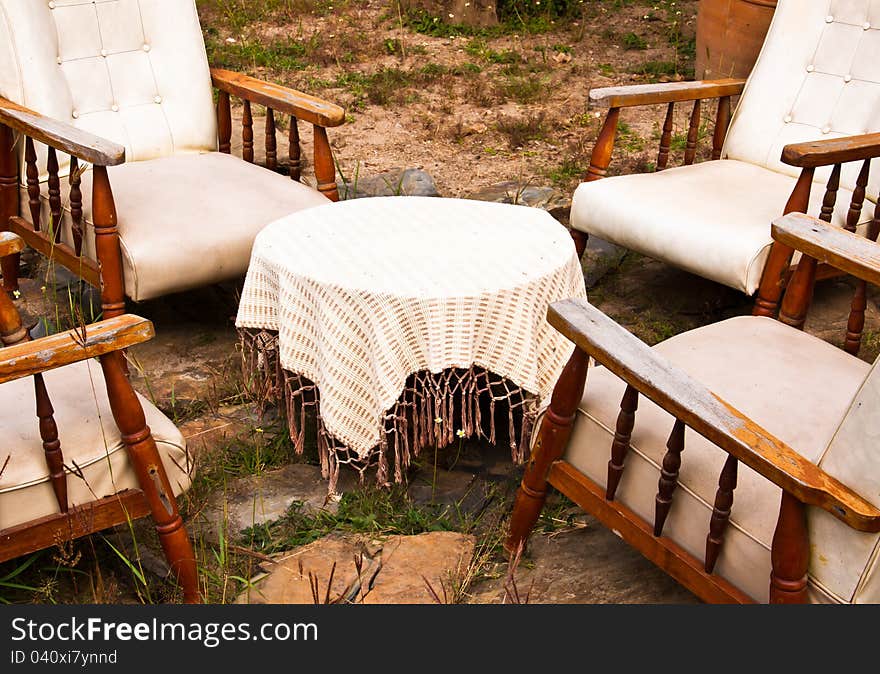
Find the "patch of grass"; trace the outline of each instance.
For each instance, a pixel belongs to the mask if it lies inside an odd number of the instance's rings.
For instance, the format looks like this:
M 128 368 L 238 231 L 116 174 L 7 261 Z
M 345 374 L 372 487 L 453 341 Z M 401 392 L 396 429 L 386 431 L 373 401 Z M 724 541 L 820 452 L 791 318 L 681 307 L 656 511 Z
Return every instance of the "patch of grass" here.
M 627 50 L 645 50 L 647 47 L 647 41 L 642 37 L 633 32 L 628 32 L 623 35 L 621 40 L 624 48 Z
M 612 77 L 616 72 L 615 68 L 610 64 L 606 63 L 602 63 L 597 65 L 600 74 L 605 77 Z
M 646 140 L 643 138 L 625 122 L 619 122 L 618 127 L 618 138 L 617 145 L 626 151 L 632 153 L 640 152 L 645 148 Z
M 551 169 L 546 172 L 547 177 L 557 186 L 562 187 L 568 187 L 572 182 L 582 180 L 587 171 L 587 164 L 579 159 L 570 157 L 565 159 L 557 166 Z
M 275 70 L 301 70 L 306 68 L 309 64 L 306 57 L 310 50 L 309 46 L 296 40 L 288 38 L 274 42 L 264 43 L 258 41 L 240 40 L 233 43 L 223 40 L 209 40 L 208 47 L 211 62 L 215 65 L 237 69 L 268 68 Z
M 630 69 L 630 73 L 641 75 L 648 78 L 652 81 L 656 81 L 661 78 L 676 77 L 679 73 L 679 66 L 675 61 L 663 60 L 649 60 Z
M 521 117 L 503 117 L 498 120 L 496 128 L 501 134 L 505 136 L 509 145 L 513 149 L 521 147 L 532 140 L 537 140 L 545 138 L 547 133 L 545 126 L 543 113 Z
M 507 75 L 499 86 L 500 91 L 505 98 L 523 104 L 531 103 L 538 100 L 545 92 L 546 79 L 535 77 L 532 75 Z

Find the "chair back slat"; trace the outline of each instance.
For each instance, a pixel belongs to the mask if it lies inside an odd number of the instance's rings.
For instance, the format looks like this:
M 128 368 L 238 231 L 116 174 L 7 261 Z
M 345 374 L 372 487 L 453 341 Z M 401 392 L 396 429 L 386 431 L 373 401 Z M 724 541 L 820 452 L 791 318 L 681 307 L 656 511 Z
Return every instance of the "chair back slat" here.
M 62 210 L 58 160 L 55 148 L 49 146 L 47 156 L 48 186 L 49 220 L 47 224 L 47 229 L 50 236 L 57 244 L 61 239 L 61 218 Z
M 628 384 L 621 402 L 611 449 L 611 457 L 608 463 L 608 474 L 606 488 L 606 500 L 614 500 L 617 488 L 623 474 L 625 459 L 631 447 L 631 437 L 634 426 L 638 402 L 638 390 Z
M 276 129 L 274 113 L 273 109 L 267 107 L 266 112 L 265 135 L 265 146 L 266 168 L 273 171 L 277 170 L 277 152 Z
M 254 148 L 253 143 L 254 139 L 253 128 L 253 120 L 251 106 L 250 102 L 246 100 L 243 102 L 242 125 L 242 156 L 244 160 L 250 163 L 254 163 Z
M 734 492 L 737 483 L 738 461 L 733 455 L 728 455 L 719 478 L 718 486 L 712 512 L 706 544 L 706 550 L 704 568 L 707 573 L 713 572 L 722 548 L 725 534 L 730 517 L 733 503 Z
M 39 421 L 39 430 L 51 484 L 61 513 L 68 512 L 67 483 L 64 467 L 64 460 L 59 439 L 57 425 L 54 418 L 54 410 L 49 397 L 42 374 L 38 374 L 33 376 L 35 388 L 36 408 Z
M 37 160 L 34 142 L 30 137 L 26 137 L 25 145 L 26 179 L 29 209 L 31 216 L 31 222 L 35 231 L 40 231 L 40 222 L 41 206 L 40 191 L 39 170 L 37 166 Z
M 667 106 L 667 110 L 660 139 L 659 148 L 656 165 L 656 170 L 660 171 L 667 168 L 673 129 L 675 102 L 670 102 Z
M 701 114 L 702 100 L 696 100 L 693 105 L 687 134 L 685 151 L 684 156 L 684 165 L 689 165 L 693 164 L 696 156 L 696 151 L 699 134 L 699 129 L 701 121 Z
M 290 174 L 291 180 L 300 181 L 301 177 L 301 149 L 298 125 L 298 121 L 296 117 L 292 115 L 290 117 L 289 142 L 289 146 L 288 150 L 289 154 Z
M 83 210 L 81 184 L 81 173 L 77 158 L 71 155 L 70 162 L 69 184 L 70 190 L 70 204 L 71 226 L 74 252 L 78 256 L 82 254 L 83 232 Z
M 684 448 L 685 426 L 683 421 L 676 419 L 667 443 L 667 451 L 664 455 L 658 485 L 658 490 L 655 500 L 654 536 L 661 536 L 665 522 L 672 505 L 674 492 L 677 486 L 681 462 L 681 455 Z

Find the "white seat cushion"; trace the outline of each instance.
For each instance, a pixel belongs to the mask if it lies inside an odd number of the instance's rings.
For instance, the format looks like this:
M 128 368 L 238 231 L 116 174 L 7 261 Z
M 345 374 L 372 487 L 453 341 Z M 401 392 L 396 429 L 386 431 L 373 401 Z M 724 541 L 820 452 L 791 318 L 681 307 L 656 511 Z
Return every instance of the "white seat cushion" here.
M 213 152 L 184 154 L 146 161 L 127 163 L 108 169 L 117 211 L 122 250 L 126 293 L 132 300 L 139 301 L 243 276 L 246 272 L 254 237 L 268 223 L 301 209 L 327 203 L 328 199 L 316 190 L 278 174 L 229 155 Z M 82 176 L 83 207 L 88 229 L 86 252 L 93 257 L 91 210 L 91 170 Z M 69 205 L 65 197 L 64 241 L 71 241 Z M 44 184 L 42 223 L 50 221 Z M 21 189 L 21 212 L 29 217 L 26 191 Z M 61 193 L 67 194 L 66 184 Z
M 868 371 L 869 365 L 818 339 L 770 319 L 752 316 L 735 318 L 680 334 L 653 348 L 813 462 L 818 461 Z M 741 463 L 725 543 L 715 571 L 759 601 L 767 601 L 769 593 L 770 548 L 779 508 L 781 490 Z M 663 533 L 702 561 L 718 479 L 727 454 L 690 429 L 686 433 L 679 484 Z M 611 444 L 625 384 L 603 367 L 590 369 L 580 410 L 565 457 L 574 466 L 603 487 L 606 483 Z M 649 522 L 653 522 L 659 471 L 674 418 L 640 395 L 634 432 L 617 498 Z M 828 573 L 824 561 L 849 555 L 851 548 L 837 545 L 851 530 L 837 520 L 817 531 L 813 525 L 817 513 L 809 509 L 812 555 L 809 589 L 814 601 L 853 601 L 852 590 L 866 571 L 866 559 L 855 553 L 846 563 L 848 579 L 843 583 L 840 572 Z
M 71 472 L 67 476 L 69 506 L 82 504 L 129 489 L 140 487 L 110 410 L 101 368 L 97 361 L 89 360 L 46 372 L 44 378 L 54 409 L 65 466 L 81 468 L 81 477 Z M 0 466 L 10 456 L 0 477 L 0 530 L 60 512 L 50 482 L 39 431 L 32 377 L 27 377 L 0 385 L 0 407 L 3 411 L 3 444 L 0 450 Z M 184 439 L 173 423 L 145 399 L 139 397 L 175 496 L 185 491 L 191 484 L 191 466 Z
M 626 175 L 581 184 L 575 191 L 571 211 L 571 227 L 750 294 L 756 292 L 772 241 L 770 232 L 772 221 L 780 216 L 795 184 L 795 179 L 756 165 L 734 160 L 718 160 L 664 170 L 658 173 Z M 849 191 L 840 189 L 832 223 L 842 227 L 852 196 Z M 812 191 L 810 212 L 818 215 L 825 189 L 823 185 L 816 183 Z M 875 204 L 866 201 L 860 224 L 870 221 Z

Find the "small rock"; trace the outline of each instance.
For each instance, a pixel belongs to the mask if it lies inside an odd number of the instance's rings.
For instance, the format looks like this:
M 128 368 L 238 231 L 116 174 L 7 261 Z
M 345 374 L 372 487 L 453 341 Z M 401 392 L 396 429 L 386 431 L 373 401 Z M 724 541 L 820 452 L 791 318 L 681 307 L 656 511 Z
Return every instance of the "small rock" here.
M 327 481 L 321 477 L 320 467 L 304 464 L 292 464 L 258 475 L 252 475 L 234 480 L 227 484 L 226 490 L 214 494 L 191 526 L 209 540 L 218 540 L 221 526 L 228 540 L 236 540 L 245 529 L 282 518 L 294 502 L 303 502 L 304 512 L 312 513 L 322 510 L 335 513 L 338 507 L 338 501 L 328 496 Z M 351 471 L 341 471 L 338 491 L 344 491 L 353 487 L 356 479 Z
M 515 181 L 508 181 L 485 187 L 470 194 L 465 198 L 500 203 L 519 204 L 542 209 L 547 211 L 563 224 L 567 224 L 571 205 L 571 198 L 569 194 L 548 186 L 541 187 L 525 184 Z
M 338 188 L 341 199 L 359 198 L 383 196 L 419 196 L 436 197 L 440 196 L 432 176 L 421 169 L 411 168 L 403 169 L 397 168 L 370 177 L 358 176 L 356 180 L 353 175 L 348 182 L 339 183 Z
M 593 288 L 605 275 L 619 266 L 627 253 L 626 249 L 594 236 L 590 236 L 581 261 L 584 273 L 586 288 Z

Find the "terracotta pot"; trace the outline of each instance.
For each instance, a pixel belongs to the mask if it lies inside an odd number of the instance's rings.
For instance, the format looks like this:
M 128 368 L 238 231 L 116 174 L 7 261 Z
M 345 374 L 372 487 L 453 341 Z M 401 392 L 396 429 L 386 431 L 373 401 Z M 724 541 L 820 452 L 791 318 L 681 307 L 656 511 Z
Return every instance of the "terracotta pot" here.
M 777 4 L 777 0 L 700 0 L 697 21 L 695 76 L 699 79 L 712 79 L 724 77 L 747 77 L 756 60 Z

